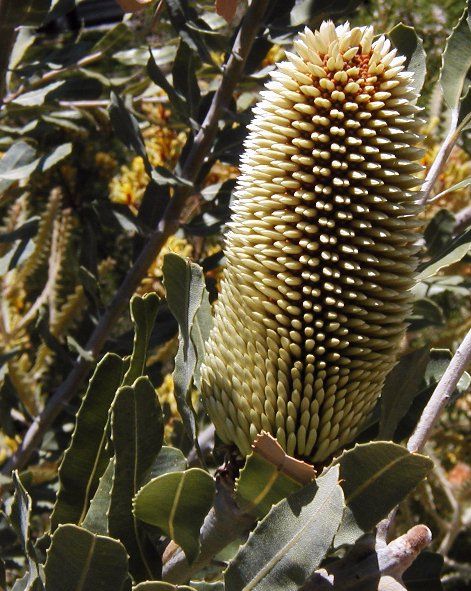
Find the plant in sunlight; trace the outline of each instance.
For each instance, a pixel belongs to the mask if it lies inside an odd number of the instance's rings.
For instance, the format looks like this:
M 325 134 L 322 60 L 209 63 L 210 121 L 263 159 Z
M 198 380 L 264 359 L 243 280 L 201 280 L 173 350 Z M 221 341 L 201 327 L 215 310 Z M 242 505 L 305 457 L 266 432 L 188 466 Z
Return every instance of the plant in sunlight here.
M 363 1 L 261 0 L 130 0 L 91 8 L 88 3 L 0 0 L 0 453 L 2 498 L 0 588 L 15 591 L 416 591 L 420 589 L 462 591 L 470 581 L 471 528 L 470 367 L 471 360 L 470 251 L 470 119 L 471 17 L 463 0 L 443 3 Z

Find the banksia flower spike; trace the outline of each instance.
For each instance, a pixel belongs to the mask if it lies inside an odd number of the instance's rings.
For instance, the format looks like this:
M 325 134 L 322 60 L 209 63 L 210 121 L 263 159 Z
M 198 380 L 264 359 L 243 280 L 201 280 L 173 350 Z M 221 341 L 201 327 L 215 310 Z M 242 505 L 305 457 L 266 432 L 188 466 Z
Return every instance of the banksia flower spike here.
M 294 42 L 296 53 L 287 53 L 287 62 L 279 63 L 256 108 L 247 142 L 226 242 L 227 265 L 202 372 L 202 391 L 208 411 L 223 442 L 236 444 L 244 455 L 262 429 L 274 435 L 288 454 L 319 463 L 352 440 L 378 400 L 387 373 L 393 368 L 410 306 L 409 292 L 415 271 L 417 192 L 410 191 L 420 183 L 413 175 L 422 168 L 415 161 L 423 155 L 418 148 L 420 120 L 415 120 L 417 96 L 411 84 L 412 74 L 404 71 L 403 61 L 384 36 L 373 43 L 372 27 L 351 29 L 347 24 L 335 28 L 332 22 L 324 22 L 317 33 L 308 29 Z

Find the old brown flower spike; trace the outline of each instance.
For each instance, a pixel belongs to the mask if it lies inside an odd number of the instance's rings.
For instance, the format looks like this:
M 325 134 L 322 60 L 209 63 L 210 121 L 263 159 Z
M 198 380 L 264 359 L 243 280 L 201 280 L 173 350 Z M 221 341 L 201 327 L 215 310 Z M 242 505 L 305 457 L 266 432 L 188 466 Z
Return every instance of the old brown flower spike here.
M 388 372 L 394 365 L 411 300 L 409 292 L 415 272 L 417 192 L 410 191 L 420 183 L 413 175 L 422 168 L 415 161 L 420 159 L 417 96 L 411 84 L 412 74 L 404 71 L 404 57 L 398 56 L 384 35 L 373 43 L 373 30 L 324 22 L 316 33 L 306 28 L 295 43 L 296 54 L 287 52 L 288 61 L 278 64 L 255 110 L 245 151 L 226 243 L 227 266 L 202 373 L 202 390 L 206 405 L 220 438 L 247 454 L 254 439 L 263 430 L 273 434 L 288 454 L 320 463 L 353 438 L 374 407 Z

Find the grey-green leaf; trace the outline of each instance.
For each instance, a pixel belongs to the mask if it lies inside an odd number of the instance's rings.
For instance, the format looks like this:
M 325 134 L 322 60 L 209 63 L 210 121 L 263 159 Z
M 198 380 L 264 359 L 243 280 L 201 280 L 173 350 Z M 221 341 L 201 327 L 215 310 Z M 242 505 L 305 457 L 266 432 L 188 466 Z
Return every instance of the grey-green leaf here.
M 204 519 L 212 505 L 215 490 L 214 479 L 206 472 L 198 468 L 192 468 L 186 471 L 169 473 L 153 479 L 138 492 L 134 501 L 134 514 L 141 520 L 157 527 L 182 548 L 189 563 L 196 559 L 199 552 L 199 532 Z
M 89 503 L 98 485 L 99 479 L 108 465 L 109 457 L 105 450 L 107 435 L 108 414 L 114 398 L 123 378 L 124 366 L 122 359 L 113 353 L 108 353 L 97 366 L 77 415 L 76 424 L 71 443 L 64 456 L 59 472 L 59 491 L 51 518 L 51 528 L 52 532 L 60 523 L 73 523 L 80 524 L 85 517 Z
M 129 368 L 124 377 L 123 385 L 130 385 L 139 377 L 144 373 L 147 355 L 148 346 L 154 325 L 160 301 L 159 297 L 154 293 L 148 293 L 142 297 L 135 295 L 131 300 L 130 306 L 131 316 L 134 326 L 134 338 L 133 351 L 130 362 Z
M 449 108 L 454 110 L 458 109 L 460 98 L 462 94 L 464 80 L 471 65 L 471 42 L 470 19 L 468 8 L 466 8 L 460 20 L 448 38 L 444 53 L 442 59 L 442 66 L 440 76 L 440 82 L 442 89 L 444 98 Z
M 227 591 L 295 591 L 318 566 L 325 556 L 330 546 L 341 521 L 344 506 L 342 489 L 338 483 L 339 467 L 333 467 L 324 475 L 274 506 L 269 513 L 258 525 L 247 541 L 229 565 L 225 575 L 225 587 Z
M 44 589 L 42 568 L 40 564 L 33 544 L 30 537 L 30 522 L 32 507 L 32 499 L 24 487 L 16 471 L 12 475 L 15 491 L 10 511 L 10 520 L 19 538 L 28 562 L 28 571 L 22 581 L 24 584 L 23 589 L 26 591 L 38 591 Z
M 204 354 L 204 343 L 209 335 L 211 324 L 211 314 L 208 296 L 205 286 L 203 270 L 200 266 L 173 253 L 165 255 L 163 266 L 163 272 L 168 304 L 179 325 L 180 333 L 179 349 L 175 360 L 174 381 L 176 398 L 179 412 L 183 419 L 186 431 L 191 439 L 195 440 L 196 427 L 192 408 L 187 400 L 187 396 L 193 380 L 197 386 L 199 382 L 199 373 Z
M 356 537 L 362 533 L 369 531 L 415 488 L 426 476 L 433 465 L 432 461 L 423 455 L 410 453 L 406 448 L 391 442 L 371 442 L 366 444 L 357 445 L 352 449 L 345 452 L 334 462 L 340 466 L 340 480 L 348 510 L 336 540 L 337 544 L 353 542 L 352 535 Z
M 402 357 L 399 362 L 388 375 L 383 389 L 381 395 L 381 415 L 378 439 L 383 440 L 392 439 L 401 419 L 405 416 L 415 398 L 419 392 L 424 378 L 424 374 L 430 357 L 428 347 L 425 347 L 412 352 Z
M 163 442 L 163 430 L 162 413 L 155 390 L 147 377 L 141 377 L 131 386 L 124 386 L 119 389 L 112 410 L 112 439 L 115 452 L 115 469 L 111 495 L 108 526 L 110 534 L 123 542 L 131 558 L 130 562 L 131 572 L 141 580 L 155 577 L 153 571 L 148 562 L 142 540 L 142 536 L 132 511 L 132 501 L 135 495 L 146 479 Z
M 181 450 L 177 448 L 167 446 L 163 446 L 153 464 L 150 473 L 150 477 L 152 479 L 167 473 L 183 471 L 187 468 L 187 461 Z
M 114 475 L 115 463 L 114 458 L 111 458 L 105 471 L 101 477 L 95 494 L 91 502 L 85 518 L 82 524 L 85 529 L 97 534 L 108 535 L 109 531 L 108 524 L 109 509 Z
M 389 32 L 389 36 L 398 50 L 399 54 L 406 56 L 407 58 L 406 66 L 407 70 L 413 72 L 414 76 L 412 84 L 417 94 L 420 94 L 426 77 L 426 55 L 422 41 L 413 27 L 405 25 L 402 22 L 397 25 Z
M 116 591 L 123 588 L 128 577 L 128 558 L 124 546 L 118 541 L 104 536 L 100 536 L 74 525 L 62 525 L 53 533 L 51 545 L 48 551 L 45 571 L 47 591 Z

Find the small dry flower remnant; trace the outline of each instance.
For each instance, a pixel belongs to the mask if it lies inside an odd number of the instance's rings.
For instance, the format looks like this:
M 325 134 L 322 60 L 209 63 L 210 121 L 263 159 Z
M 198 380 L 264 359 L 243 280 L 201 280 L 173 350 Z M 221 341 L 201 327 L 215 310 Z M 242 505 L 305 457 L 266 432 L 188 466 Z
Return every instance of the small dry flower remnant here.
M 274 435 L 288 454 L 320 463 L 353 439 L 375 406 L 387 373 L 394 366 L 411 301 L 410 291 L 416 265 L 417 189 L 421 155 L 417 96 L 411 84 L 413 75 L 404 69 L 404 61 L 383 35 L 373 42 L 373 27 L 356 28 L 324 22 L 316 33 L 306 28 L 294 44 L 296 53 L 286 52 L 287 61 L 278 64 L 258 103 L 248 137 L 226 242 L 227 265 L 202 372 L 202 390 L 205 404 L 223 442 L 235 444 L 244 455 L 262 429 Z

